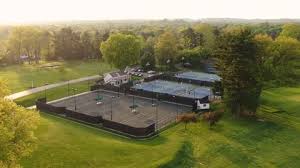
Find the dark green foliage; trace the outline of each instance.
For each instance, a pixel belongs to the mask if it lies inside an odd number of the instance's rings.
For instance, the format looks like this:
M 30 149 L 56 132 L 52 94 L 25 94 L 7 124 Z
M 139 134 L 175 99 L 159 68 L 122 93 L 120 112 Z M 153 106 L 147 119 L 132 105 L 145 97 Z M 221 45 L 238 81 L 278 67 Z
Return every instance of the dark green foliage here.
M 282 32 L 279 34 L 282 36 L 290 37 L 295 39 L 300 40 L 300 25 L 298 24 L 284 24 L 286 25 L 282 26 Z
M 203 47 L 195 47 L 197 48 L 189 49 L 184 49 L 180 51 L 179 52 L 177 60 L 178 62 L 182 61 L 182 57 L 184 57 L 184 61 L 192 63 L 193 66 L 199 66 L 200 63 L 203 59 L 211 57 L 211 53 L 207 48 Z
M 82 46 L 81 45 L 82 49 L 82 57 L 86 59 L 88 59 L 92 58 L 93 54 L 92 56 L 92 52 L 93 48 L 92 41 L 91 37 L 90 32 L 86 31 L 82 33 L 80 37 L 80 42 Z
M 142 51 L 142 54 L 140 62 L 142 67 L 146 70 L 151 70 L 155 69 L 156 62 L 155 61 L 154 45 L 155 43 L 154 39 L 151 37 L 149 37 L 145 43 L 144 47 Z
M 221 82 L 214 82 L 212 89 L 212 90 L 214 94 L 214 95 L 223 96 L 224 90 L 224 89 Z
M 146 70 L 151 70 L 155 69 L 155 57 L 153 53 L 149 52 L 145 52 L 141 58 L 141 66 Z
M 183 38 L 183 44 L 184 48 L 186 48 L 191 49 L 196 47 L 199 46 L 203 45 L 204 41 L 204 38 L 202 33 L 200 32 L 196 32 L 190 27 L 187 28 L 182 31 L 181 30 L 181 34 Z
M 158 64 L 162 66 L 168 65 L 168 68 L 172 68 L 174 65 L 174 61 L 178 53 L 178 40 L 174 32 L 168 31 L 165 32 L 159 36 L 155 44 L 154 48 L 157 65 Z
M 253 26 L 252 27 L 254 34 L 266 34 L 274 39 L 278 37 L 282 30 L 282 26 L 278 24 L 260 23 L 262 24 L 260 24 Z
M 135 64 L 139 62 L 140 53 L 142 48 L 142 43 L 140 38 L 136 36 L 132 35 L 129 35 L 118 33 L 110 36 L 105 42 L 101 43 L 100 49 L 102 54 L 103 54 L 104 59 L 110 64 L 118 68 L 125 68 L 126 66 Z
M 256 56 L 256 47 L 254 42 L 252 33 L 249 28 L 245 27 L 235 27 L 230 29 L 225 30 L 223 34 L 220 37 L 218 43 L 219 48 L 217 53 L 217 57 L 218 67 L 220 71 L 220 75 L 222 78 L 222 84 L 224 88 L 225 95 L 224 97 L 225 103 L 228 109 L 233 113 L 237 115 L 248 114 L 255 114 L 257 108 L 259 104 L 259 99 L 262 87 L 261 82 L 261 76 L 259 60 Z
M 58 32 L 56 33 L 54 37 L 55 39 L 54 45 L 55 53 L 56 58 L 71 59 L 77 59 L 81 57 L 80 47 L 81 49 L 80 42 L 80 34 L 79 34 L 75 32 L 69 27 L 65 28 L 63 28 Z
M 265 34 L 257 34 L 254 39 L 257 47 L 257 58 L 261 58 L 259 63 L 261 66 L 262 76 L 265 87 L 276 86 L 291 85 L 297 83 L 297 76 L 296 72 L 297 68 L 297 62 L 299 62 L 300 54 L 300 45 L 299 41 L 293 38 L 281 35 L 274 40 L 269 36 Z

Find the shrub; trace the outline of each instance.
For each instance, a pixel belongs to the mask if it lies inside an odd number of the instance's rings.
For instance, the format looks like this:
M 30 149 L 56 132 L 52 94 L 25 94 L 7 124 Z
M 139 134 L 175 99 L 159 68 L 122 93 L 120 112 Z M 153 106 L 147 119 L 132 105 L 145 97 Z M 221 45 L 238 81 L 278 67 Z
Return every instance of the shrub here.
M 184 122 L 185 124 L 185 129 L 186 131 L 187 124 L 191 122 L 195 122 L 197 121 L 197 117 L 195 113 L 186 113 L 178 116 L 178 121 L 180 122 Z
M 222 118 L 224 111 L 225 110 L 218 110 L 220 111 L 212 112 L 207 112 L 203 114 L 203 119 L 209 123 L 210 127 L 214 125 Z

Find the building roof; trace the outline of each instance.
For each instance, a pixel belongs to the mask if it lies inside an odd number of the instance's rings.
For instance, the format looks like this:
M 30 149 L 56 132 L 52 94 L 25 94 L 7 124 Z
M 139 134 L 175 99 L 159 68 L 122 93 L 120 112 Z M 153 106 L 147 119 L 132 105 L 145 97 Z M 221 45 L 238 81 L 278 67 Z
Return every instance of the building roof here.
M 125 72 L 121 71 L 116 71 L 118 72 L 111 72 L 107 74 L 109 74 L 113 77 L 118 77 L 122 76 L 127 75 Z
M 175 77 L 185 79 L 187 79 L 201 81 L 206 81 L 211 82 L 220 81 L 221 79 L 221 77 L 215 74 L 212 74 L 200 72 L 189 71 L 187 72 L 183 72 L 175 75 Z

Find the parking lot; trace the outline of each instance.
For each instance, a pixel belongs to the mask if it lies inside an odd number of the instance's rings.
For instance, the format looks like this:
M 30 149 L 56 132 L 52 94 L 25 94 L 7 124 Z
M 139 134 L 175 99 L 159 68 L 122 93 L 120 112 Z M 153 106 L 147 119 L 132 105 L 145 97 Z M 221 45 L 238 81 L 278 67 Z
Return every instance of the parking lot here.
M 98 91 L 90 92 L 54 102 L 50 103 L 51 104 L 58 107 L 65 107 L 68 109 L 76 111 L 85 114 L 93 116 L 101 116 L 105 119 L 110 120 L 131 126 L 136 127 L 146 127 L 154 123 L 158 123 L 157 126 L 158 129 L 163 127 L 174 121 L 175 121 L 177 115 L 190 111 L 191 107 L 178 104 L 174 103 L 164 102 L 159 101 L 135 96 L 119 94 L 118 93 L 101 90 Z

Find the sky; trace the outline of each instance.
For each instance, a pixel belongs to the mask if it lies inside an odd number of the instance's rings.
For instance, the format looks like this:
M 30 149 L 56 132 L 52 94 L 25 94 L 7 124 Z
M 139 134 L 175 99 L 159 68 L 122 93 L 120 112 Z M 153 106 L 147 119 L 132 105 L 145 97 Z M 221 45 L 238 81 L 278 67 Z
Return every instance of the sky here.
M 214 18 L 233 18 L 254 19 L 258 18 L 263 19 L 296 18 L 300 18 L 300 9 L 299 11 L 300 0 L 0 0 L 0 23 L 15 23 L 38 22 L 77 20 L 107 20 L 140 19 L 172 19 L 187 18 L 191 19 Z

